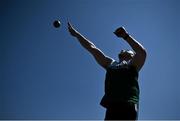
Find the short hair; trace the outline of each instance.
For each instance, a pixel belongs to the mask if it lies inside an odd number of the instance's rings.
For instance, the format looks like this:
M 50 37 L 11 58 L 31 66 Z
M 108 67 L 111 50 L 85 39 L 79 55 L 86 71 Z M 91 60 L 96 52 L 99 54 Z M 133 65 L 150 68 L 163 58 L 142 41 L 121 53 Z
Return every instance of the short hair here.
M 134 51 L 127 49 L 122 49 L 120 53 L 118 54 L 119 58 L 122 51 L 129 53 L 133 58 L 136 53 Z
M 135 55 L 135 52 L 131 50 L 127 50 L 125 51 L 129 53 L 133 56 Z

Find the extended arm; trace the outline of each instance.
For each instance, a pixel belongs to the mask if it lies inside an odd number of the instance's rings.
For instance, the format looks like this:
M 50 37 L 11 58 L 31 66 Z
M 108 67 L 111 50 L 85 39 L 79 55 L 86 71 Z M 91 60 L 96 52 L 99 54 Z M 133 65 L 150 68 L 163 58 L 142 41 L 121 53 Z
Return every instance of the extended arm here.
M 140 71 L 140 70 L 144 64 L 144 63 L 146 59 L 146 51 L 144 47 L 136 40 L 131 36 L 130 36 L 124 28 L 125 27 L 121 27 L 119 28 L 114 32 L 118 37 L 122 37 L 132 48 L 135 52 L 135 54 L 131 62 L 131 64 L 135 66 L 138 71 Z
M 106 69 L 108 66 L 109 65 L 110 65 L 113 60 L 114 59 L 112 59 L 104 54 L 101 50 L 96 47 L 91 41 L 87 39 L 76 30 L 72 27 L 72 26 L 68 21 L 68 29 L 71 35 L 77 38 L 81 45 L 87 50 L 91 53 L 97 62 L 99 64 L 104 68 Z

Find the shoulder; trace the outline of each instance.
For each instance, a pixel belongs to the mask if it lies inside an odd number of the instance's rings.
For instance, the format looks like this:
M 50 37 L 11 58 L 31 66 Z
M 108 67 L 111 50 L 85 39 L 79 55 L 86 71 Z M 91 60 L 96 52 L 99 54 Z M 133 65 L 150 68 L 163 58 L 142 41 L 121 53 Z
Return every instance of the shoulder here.
M 132 61 L 129 61 L 128 63 L 129 69 L 133 70 L 134 72 L 138 73 L 139 71 L 133 63 L 132 65 Z
M 119 63 L 117 61 L 113 60 L 112 61 L 108 66 L 106 69 L 112 68 L 116 67 Z

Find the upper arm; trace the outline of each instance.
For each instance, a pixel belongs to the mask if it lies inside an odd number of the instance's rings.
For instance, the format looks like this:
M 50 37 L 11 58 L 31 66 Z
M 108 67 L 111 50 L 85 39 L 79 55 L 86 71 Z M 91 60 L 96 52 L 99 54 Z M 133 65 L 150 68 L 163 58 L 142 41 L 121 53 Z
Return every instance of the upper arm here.
M 107 56 L 99 49 L 94 46 L 90 46 L 92 47 L 89 49 L 90 52 L 93 56 L 99 65 L 100 65 L 104 68 L 107 69 L 108 66 L 112 63 L 113 59 Z
M 138 52 L 137 51 L 133 58 L 131 62 L 131 64 L 138 70 L 136 71 L 140 71 L 140 70 L 143 66 L 145 62 L 146 58 L 146 52 L 144 48 L 142 51 Z

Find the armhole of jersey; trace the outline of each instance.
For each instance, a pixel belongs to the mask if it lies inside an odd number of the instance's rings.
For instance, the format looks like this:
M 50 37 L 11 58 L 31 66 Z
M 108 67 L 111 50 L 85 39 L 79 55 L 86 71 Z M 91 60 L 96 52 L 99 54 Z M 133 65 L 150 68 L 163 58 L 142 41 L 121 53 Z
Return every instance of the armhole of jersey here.
M 113 58 L 112 61 L 108 66 L 107 69 L 109 68 L 116 63 L 117 63 Z
M 127 65 L 132 66 L 132 60 L 131 60 L 127 62 Z
M 132 67 L 138 72 L 139 72 L 135 66 L 133 65 L 132 64 L 132 60 L 128 62 L 128 65 Z

